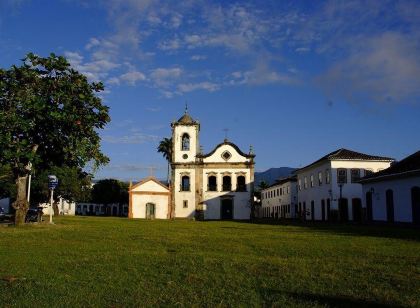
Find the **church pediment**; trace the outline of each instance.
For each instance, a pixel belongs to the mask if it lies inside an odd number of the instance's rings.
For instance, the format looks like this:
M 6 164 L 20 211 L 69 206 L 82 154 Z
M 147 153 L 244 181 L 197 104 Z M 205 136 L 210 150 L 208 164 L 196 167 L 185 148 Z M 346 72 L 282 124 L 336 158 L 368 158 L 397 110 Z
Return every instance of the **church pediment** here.
M 169 192 L 169 188 L 154 178 L 147 178 L 143 180 L 136 184 L 131 187 L 130 192 L 140 192 L 144 191 L 153 192 Z
M 226 140 L 224 142 L 216 146 L 214 150 L 207 154 L 198 155 L 198 157 L 202 159 L 204 163 L 213 162 L 223 162 L 230 163 L 247 162 L 251 162 L 256 155 L 251 154 L 247 154 L 241 151 L 238 146 Z

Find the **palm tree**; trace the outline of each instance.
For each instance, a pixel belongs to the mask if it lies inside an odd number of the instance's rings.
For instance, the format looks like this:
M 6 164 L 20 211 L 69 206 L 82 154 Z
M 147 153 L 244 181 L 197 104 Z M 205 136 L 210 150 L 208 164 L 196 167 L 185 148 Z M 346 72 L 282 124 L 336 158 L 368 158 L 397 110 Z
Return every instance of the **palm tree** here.
M 157 148 L 158 153 L 162 153 L 163 157 L 167 160 L 168 164 L 167 177 L 167 182 L 169 182 L 170 166 L 170 165 L 172 158 L 172 138 L 163 138 L 165 139 L 161 140 Z

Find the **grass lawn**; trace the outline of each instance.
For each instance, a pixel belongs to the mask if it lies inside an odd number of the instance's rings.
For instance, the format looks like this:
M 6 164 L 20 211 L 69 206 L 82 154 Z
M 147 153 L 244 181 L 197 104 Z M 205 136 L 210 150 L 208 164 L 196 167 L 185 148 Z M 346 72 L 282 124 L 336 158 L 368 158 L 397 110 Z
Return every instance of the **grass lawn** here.
M 90 306 L 115 307 L 164 305 L 169 306 L 320 306 L 391 306 L 420 307 L 420 229 L 394 228 L 378 226 L 324 225 L 271 225 L 230 222 L 154 221 L 96 217 L 59 217 L 54 225 L 32 225 L 21 228 L 0 227 L 0 307 L 15 306 L 41 307 L 52 306 Z

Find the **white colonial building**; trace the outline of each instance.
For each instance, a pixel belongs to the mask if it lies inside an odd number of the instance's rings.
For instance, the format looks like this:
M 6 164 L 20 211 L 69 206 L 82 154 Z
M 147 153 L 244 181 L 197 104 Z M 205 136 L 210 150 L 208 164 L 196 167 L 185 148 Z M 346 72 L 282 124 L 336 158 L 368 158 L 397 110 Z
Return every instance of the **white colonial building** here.
M 60 198 L 57 205 L 59 213 L 59 215 L 69 215 L 74 216 L 76 213 L 76 204 L 77 203 L 68 201 L 62 198 Z M 51 207 L 49 203 L 43 203 L 38 206 L 42 207 L 43 215 L 49 215 L 50 213 Z
M 170 207 L 171 197 L 169 187 L 163 184 L 153 177 L 149 177 L 134 185 L 130 184 L 129 193 L 129 212 L 128 217 L 131 218 L 164 219 L 170 218 Z
M 265 189 L 261 190 L 261 200 L 260 217 L 265 218 L 297 218 L 298 213 L 297 202 L 297 178 L 293 176 L 276 181 L 276 183 Z
M 154 218 L 150 215 L 150 208 L 155 208 L 155 218 L 190 218 L 211 220 L 215 219 L 250 219 L 251 207 L 253 201 L 254 179 L 254 155 L 251 148 L 248 154 L 243 153 L 236 145 L 226 140 L 217 146 L 208 154 L 202 153 L 199 141 L 200 124 L 191 117 L 186 110 L 184 115 L 177 121 L 171 123 L 172 135 L 171 182 L 169 187 L 163 187 L 154 180 L 144 180 L 130 189 L 130 209 L 131 217 L 145 217 Z M 167 198 L 166 205 L 164 199 L 169 194 L 170 198 Z M 160 208 L 163 211 L 157 214 Z M 167 208 L 167 213 L 162 209 Z
M 251 148 L 248 154 L 243 153 L 236 145 L 225 139 L 223 143 L 219 144 L 208 154 L 202 153 L 199 143 L 200 124 L 191 118 L 187 111 L 178 121 L 172 123 L 172 140 L 173 146 L 171 168 L 172 166 L 172 179 L 171 183 L 172 197 L 171 217 L 180 218 L 219 219 L 249 219 L 253 200 L 254 180 L 254 155 Z
M 389 168 L 367 177 L 361 180 L 363 187 L 363 194 L 365 201 L 368 221 L 404 222 L 409 223 L 420 224 L 420 150 L 397 163 L 394 164 Z
M 345 149 L 340 149 L 326 155 L 320 159 L 296 171 L 298 190 L 298 212 L 305 220 L 320 220 L 361 221 L 364 216 L 362 197 L 362 186 L 359 182 L 360 178 L 369 174 L 383 170 L 389 167 L 393 160 L 392 158 L 368 155 Z

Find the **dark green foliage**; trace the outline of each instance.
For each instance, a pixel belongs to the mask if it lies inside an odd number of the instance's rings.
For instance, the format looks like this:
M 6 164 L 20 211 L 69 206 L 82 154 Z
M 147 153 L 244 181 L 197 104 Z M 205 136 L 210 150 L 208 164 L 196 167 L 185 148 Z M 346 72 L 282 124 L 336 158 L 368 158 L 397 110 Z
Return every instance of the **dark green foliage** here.
M 157 150 L 160 154 L 161 152 L 163 156 L 167 161 L 168 163 L 167 174 L 167 182 L 169 182 L 170 166 L 171 161 L 172 163 L 172 155 L 173 149 L 172 138 L 163 138 L 165 139 L 161 140 L 158 146 Z
M 26 166 L 29 161 L 40 167 L 54 165 L 83 166 L 91 160 L 99 164 L 105 163 L 109 160 L 100 152 L 100 140 L 96 130 L 103 128 L 110 119 L 108 113 L 108 107 L 102 105 L 101 100 L 96 94 L 104 89 L 102 83 L 89 83 L 85 76 L 72 69 L 65 58 L 52 54 L 47 58 L 42 58 L 30 53 L 26 57 L 22 66 L 13 66 L 8 70 L 0 70 L 0 160 L 3 165 L 10 165 L 14 172 L 26 174 Z
M 269 185 L 266 181 L 262 180 L 258 185 L 257 189 L 260 191 L 269 187 Z
M 85 76 L 72 69 L 67 60 L 63 57 L 52 54 L 46 59 L 30 53 L 23 60 L 21 67 L 13 65 L 9 70 L 0 69 L 0 165 L 11 168 L 16 185 L 16 200 L 13 206 L 17 209 L 16 224 L 23 223 L 27 207 L 26 196 L 26 189 L 27 177 L 30 171 L 30 163 L 39 170 L 47 170 L 53 166 L 83 168 L 86 164 L 91 163 L 95 166 L 107 163 L 109 159 L 100 151 L 100 138 L 97 131 L 103 128 L 110 119 L 108 113 L 108 107 L 103 105 L 97 94 L 104 89 L 102 83 L 90 83 Z
M 128 184 L 115 179 L 105 179 L 99 181 L 93 186 L 92 193 L 92 202 L 102 204 L 110 204 L 114 203 L 123 204 L 128 204 Z
M 11 307 L 157 307 L 379 307 L 419 307 L 420 271 L 420 230 L 416 229 L 376 226 L 312 224 L 284 225 L 260 225 L 237 222 L 147 221 L 116 218 L 76 217 L 57 217 L 53 226 L 47 224 L 22 228 L 0 228 L 0 306 Z
M 2 167 L 0 165 L 0 199 L 3 198 L 15 198 L 16 193 L 16 189 L 15 184 L 13 180 L 13 174 L 10 167 L 6 166 Z
M 53 167 L 51 168 L 37 173 L 32 177 L 31 194 L 31 204 L 36 205 L 40 203 L 49 203 L 50 193 L 48 186 L 48 174 L 56 175 L 59 181 L 59 184 L 54 192 L 54 198 L 56 201 L 61 197 L 66 200 L 72 202 L 83 202 L 90 201 L 91 187 L 91 176 L 77 167 Z

